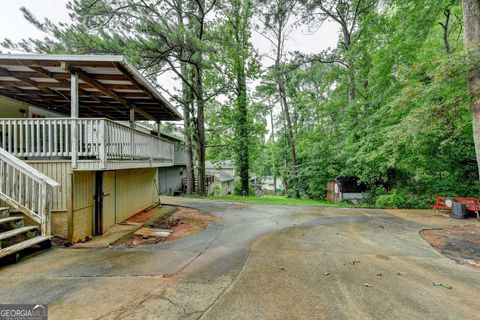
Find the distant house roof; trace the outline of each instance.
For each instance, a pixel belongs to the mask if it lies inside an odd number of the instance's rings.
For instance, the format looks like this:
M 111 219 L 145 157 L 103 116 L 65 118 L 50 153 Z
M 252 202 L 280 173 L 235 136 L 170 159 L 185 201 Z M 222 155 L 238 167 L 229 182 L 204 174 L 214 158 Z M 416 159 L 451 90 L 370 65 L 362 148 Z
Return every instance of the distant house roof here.
M 70 116 L 70 94 L 71 86 L 70 82 L 71 74 L 77 74 L 79 79 L 79 117 L 104 117 L 119 121 L 128 121 L 130 117 L 130 109 L 135 108 L 137 120 L 179 120 L 183 118 L 174 108 L 145 77 L 122 56 L 114 55 L 65 55 L 43 54 L 0 54 L 0 94 L 38 107 Z
M 219 180 L 221 182 L 231 181 L 234 179 L 231 175 L 220 171 L 210 170 L 206 170 L 206 172 L 207 174 L 215 177 L 215 179 Z
M 205 168 L 208 169 L 234 169 L 234 162 L 231 160 L 224 160 L 222 161 L 216 162 L 206 161 L 205 164 Z

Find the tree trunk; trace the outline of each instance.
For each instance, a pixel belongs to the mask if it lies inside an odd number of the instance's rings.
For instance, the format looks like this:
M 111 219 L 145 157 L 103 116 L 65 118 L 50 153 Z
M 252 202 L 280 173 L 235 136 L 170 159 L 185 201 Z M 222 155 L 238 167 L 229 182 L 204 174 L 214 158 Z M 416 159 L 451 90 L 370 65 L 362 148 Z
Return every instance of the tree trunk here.
M 238 136 L 240 140 L 238 142 L 238 150 L 240 173 L 239 171 L 241 182 L 241 191 L 242 195 L 249 196 L 249 147 L 248 142 L 249 138 L 248 121 L 247 98 L 247 89 L 245 73 L 245 66 L 242 58 L 237 67 L 237 84 L 238 88 L 237 105 Z
M 348 31 L 348 26 L 344 25 L 342 27 L 343 30 L 344 44 L 346 51 L 346 61 L 348 76 L 348 100 L 349 104 L 355 103 L 356 95 L 356 85 L 355 72 L 352 60 L 350 56 L 351 40 L 351 35 L 349 29 Z
M 469 69 L 469 89 L 471 100 L 472 123 L 473 129 L 473 135 L 478 168 L 480 177 L 480 70 L 477 57 L 480 50 L 480 0 L 462 0 L 464 20 L 464 38 L 465 46 L 469 51 L 473 53 L 473 63 Z
M 183 98 L 184 104 L 183 109 L 184 121 L 184 125 L 185 145 L 187 153 L 186 174 L 186 193 L 191 194 L 195 191 L 194 178 L 193 154 L 192 133 L 192 126 L 190 117 L 191 95 L 190 90 L 186 84 L 183 84 L 182 91 Z M 182 73 L 185 72 L 183 76 L 188 77 L 186 67 L 182 67 Z
M 298 191 L 297 162 L 295 143 L 293 132 L 292 125 L 287 98 L 284 77 L 282 73 L 281 66 L 281 48 L 283 47 L 282 40 L 283 36 L 282 31 L 281 22 L 279 22 L 279 27 L 277 35 L 277 51 L 275 64 L 275 68 L 277 72 L 277 79 L 281 106 L 284 113 L 289 149 L 290 147 L 291 165 L 291 179 L 293 182 L 293 186 L 295 193 L 294 195 L 297 199 L 299 196 Z
M 198 156 L 198 193 L 204 196 L 206 195 L 205 176 L 205 144 L 206 146 L 205 137 L 205 126 L 204 109 L 205 105 L 203 87 L 203 76 L 202 67 L 200 66 L 196 68 L 196 87 L 197 109 L 197 124 L 198 146 L 197 154 Z
M 295 141 L 293 133 L 292 123 L 290 115 L 288 103 L 286 97 L 286 91 L 283 76 L 279 77 L 278 85 L 279 89 L 281 106 L 283 110 L 284 114 L 287 133 L 288 143 L 290 148 L 291 164 L 291 178 L 293 182 L 293 187 L 295 192 L 294 197 L 299 198 L 298 190 L 297 163 Z
M 184 126 L 185 146 L 187 154 L 186 173 L 186 194 L 192 194 L 195 190 L 195 182 L 193 158 L 193 147 L 192 138 L 193 128 L 190 115 L 193 109 L 193 94 L 191 88 L 182 80 L 182 94 L 183 106 Z M 179 0 L 177 3 L 177 16 L 178 24 L 183 31 L 185 28 L 183 1 Z M 184 79 L 188 79 L 190 74 L 189 70 L 185 62 L 181 62 L 181 73 Z M 185 35 L 183 35 L 183 48 L 187 48 L 186 43 Z M 185 49 L 181 53 L 182 58 L 185 58 L 186 54 Z
M 273 177 L 274 191 L 274 195 L 276 195 L 276 183 L 277 185 L 276 166 L 275 151 L 274 149 L 272 154 L 273 160 Z M 273 111 L 273 106 L 270 110 L 271 129 L 271 139 L 274 145 L 275 141 L 274 122 Z

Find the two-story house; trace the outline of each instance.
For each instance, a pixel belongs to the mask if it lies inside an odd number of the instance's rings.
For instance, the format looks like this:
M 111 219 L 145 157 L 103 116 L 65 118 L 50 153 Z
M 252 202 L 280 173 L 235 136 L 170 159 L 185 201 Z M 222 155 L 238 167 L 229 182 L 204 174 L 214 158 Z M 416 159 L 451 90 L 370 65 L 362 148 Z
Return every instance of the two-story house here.
M 0 233 L 0 257 L 37 243 L 56 235 L 67 238 L 69 242 L 74 243 L 104 232 L 112 225 L 158 203 L 158 168 L 174 166 L 174 144 L 168 140 L 135 127 L 137 121 L 152 121 L 158 124 L 162 121 L 180 120 L 181 116 L 147 79 L 121 56 L 67 55 L 0 55 L 0 199 L 4 206 L 0 211 L 0 225 L 11 227 Z M 10 244 L 7 240 L 20 235 L 27 235 L 23 244 Z M 22 216 L 10 216 L 9 211 L 20 212 Z

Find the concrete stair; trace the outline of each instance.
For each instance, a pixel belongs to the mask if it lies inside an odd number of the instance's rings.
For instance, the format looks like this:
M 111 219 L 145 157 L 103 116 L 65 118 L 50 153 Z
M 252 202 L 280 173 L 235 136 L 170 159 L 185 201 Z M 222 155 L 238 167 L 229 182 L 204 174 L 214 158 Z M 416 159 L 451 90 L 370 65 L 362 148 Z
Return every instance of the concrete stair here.
M 40 236 L 39 226 L 25 226 L 25 216 L 10 216 L 10 207 L 0 207 L 0 258 L 1 258 L 15 254 L 14 259 L 18 260 L 20 251 L 31 247 L 37 245 L 44 247 L 50 247 L 51 245 L 50 236 Z

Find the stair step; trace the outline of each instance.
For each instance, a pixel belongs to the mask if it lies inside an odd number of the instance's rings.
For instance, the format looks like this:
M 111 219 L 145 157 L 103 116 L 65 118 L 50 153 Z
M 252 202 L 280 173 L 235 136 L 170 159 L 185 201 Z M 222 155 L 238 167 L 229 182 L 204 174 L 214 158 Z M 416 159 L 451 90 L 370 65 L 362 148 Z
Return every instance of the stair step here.
M 8 207 L 0 207 L 0 218 L 8 217 L 9 216 L 9 212 L 10 208 Z
M 25 226 L 27 227 L 23 227 L 14 229 L 4 232 L 0 233 L 0 240 L 6 239 L 17 235 L 25 233 L 29 231 L 38 230 L 38 227 L 36 226 Z
M 0 258 L 4 257 L 22 250 L 40 243 L 48 240 L 52 238 L 51 236 L 38 236 L 33 238 L 32 238 L 18 243 L 14 245 L 4 248 L 0 250 Z
M 20 216 L 9 216 L 11 217 L 1 218 L 0 219 L 0 224 L 2 224 L 12 222 L 20 221 L 24 219 L 24 217 Z

